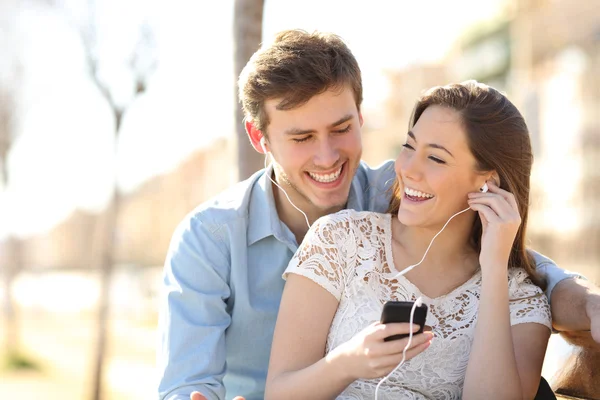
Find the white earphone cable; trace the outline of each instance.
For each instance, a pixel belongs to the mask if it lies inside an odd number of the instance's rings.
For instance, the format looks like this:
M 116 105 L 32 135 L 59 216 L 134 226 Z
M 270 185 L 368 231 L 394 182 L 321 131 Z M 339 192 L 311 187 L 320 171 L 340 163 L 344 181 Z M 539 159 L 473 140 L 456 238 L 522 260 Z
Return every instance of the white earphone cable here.
M 269 178 L 273 184 L 281 190 L 284 194 L 291 205 L 304 216 L 307 225 L 310 230 L 311 226 L 307 216 L 301 209 L 294 204 L 285 190 L 278 184 L 274 181 L 270 175 L 269 174 Z M 270 153 L 269 152 L 265 152 L 265 158 L 264 163 L 265 171 L 267 168 L 267 157 L 268 157 Z
M 422 299 L 420 296 L 412 306 L 409 321 L 409 339 L 403 350 L 403 354 L 401 362 L 388 374 L 383 378 L 380 381 L 376 387 L 375 392 L 375 400 L 377 400 L 378 391 L 382 383 L 386 380 L 404 364 L 406 357 L 406 353 L 412 342 L 413 334 L 413 327 L 414 313 L 417 307 L 422 304 Z M 423 262 L 434 241 L 437 237 L 446 227 L 451 220 L 458 215 L 470 210 L 470 208 L 466 208 L 450 217 L 440 231 L 433 237 L 422 258 L 417 264 L 411 265 L 406 268 L 395 275 L 394 278 L 398 277 L 405 274 Z M 274 181 L 269 174 L 269 178 L 272 183 L 282 191 L 291 205 L 304 216 L 307 225 L 310 230 L 311 226 L 307 216 L 301 209 L 294 204 L 287 193 L 279 184 Z M 264 163 L 265 171 L 267 168 L 267 157 L 271 154 L 265 150 L 265 158 Z
M 450 217 L 448 220 L 439 232 L 433 237 L 422 258 L 418 263 L 411 265 L 407 267 L 403 270 L 394 275 L 394 279 L 405 274 L 417 266 L 421 264 L 424 260 L 434 241 L 437 237 L 446 227 L 451 220 L 458 215 L 470 210 L 470 208 L 466 208 Z
M 406 345 L 403 350 L 403 354 L 401 362 L 389 373 L 384 377 L 380 381 L 377 385 L 375 391 L 375 400 L 377 400 L 378 391 L 382 383 L 390 377 L 394 373 L 404 364 L 406 357 L 406 353 L 412 342 L 413 332 L 413 327 L 414 315 L 416 308 L 422 304 L 422 299 L 420 296 L 414 303 L 411 309 L 410 317 L 409 322 L 409 339 Z
M 375 390 L 375 400 L 377 400 L 378 392 L 380 385 L 394 373 L 404 364 L 406 357 L 406 353 L 412 342 L 413 332 L 413 321 L 415 309 L 422 304 L 422 299 L 420 296 L 412 306 L 409 321 L 409 339 L 403 350 L 403 356 L 401 362 L 388 374 L 380 380 Z M 395 275 L 394 274 L 394 279 L 405 274 L 423 262 L 434 241 L 446 227 L 453 218 L 471 209 L 469 207 L 452 215 L 447 221 L 439 232 L 433 237 L 424 254 L 421 260 L 417 263 L 409 266 Z

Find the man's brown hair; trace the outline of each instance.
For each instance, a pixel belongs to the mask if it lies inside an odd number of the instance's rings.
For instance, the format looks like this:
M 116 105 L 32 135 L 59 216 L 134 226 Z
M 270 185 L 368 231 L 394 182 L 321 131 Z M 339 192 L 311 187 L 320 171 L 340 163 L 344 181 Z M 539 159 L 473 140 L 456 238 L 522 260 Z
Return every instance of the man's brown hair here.
M 341 89 L 347 84 L 354 93 L 356 105 L 359 110 L 362 102 L 362 86 L 361 73 L 357 62 L 351 51 L 339 36 L 329 33 L 315 32 L 311 33 L 301 30 L 287 30 L 279 33 L 273 42 L 259 49 L 251 58 L 240 74 L 238 83 L 240 100 L 246 119 L 252 121 L 257 129 L 261 130 L 265 136 L 269 121 L 264 105 L 267 99 L 282 98 L 276 109 L 287 110 L 303 105 L 314 96 L 330 89 Z

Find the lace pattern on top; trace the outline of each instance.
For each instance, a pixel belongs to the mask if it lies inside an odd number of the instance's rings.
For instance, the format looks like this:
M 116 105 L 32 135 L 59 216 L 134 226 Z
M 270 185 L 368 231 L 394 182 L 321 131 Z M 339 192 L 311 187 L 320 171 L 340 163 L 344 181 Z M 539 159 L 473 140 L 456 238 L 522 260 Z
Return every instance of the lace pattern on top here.
M 426 324 L 431 326 L 436 336 L 429 349 L 408 361 L 380 387 L 378 399 L 460 399 L 473 339 L 482 282 L 480 272 L 446 295 L 431 299 L 421 293 L 418 288 L 402 276 L 394 278 L 394 267 L 388 264 L 391 260 L 391 215 L 345 210 L 338 213 L 321 218 L 313 226 L 284 273 L 284 279 L 290 273 L 302 275 L 312 280 L 330 292 L 340 302 L 327 337 L 326 351 L 328 352 L 350 339 L 368 325 L 379 319 L 383 305 L 387 300 L 414 301 L 421 295 L 429 308 Z M 543 292 L 529 280 L 525 271 L 521 269 L 512 269 L 508 271 L 511 325 L 523 323 L 539 323 L 551 328 L 550 308 Z M 373 398 L 378 380 L 356 380 L 337 398 L 341 400 Z

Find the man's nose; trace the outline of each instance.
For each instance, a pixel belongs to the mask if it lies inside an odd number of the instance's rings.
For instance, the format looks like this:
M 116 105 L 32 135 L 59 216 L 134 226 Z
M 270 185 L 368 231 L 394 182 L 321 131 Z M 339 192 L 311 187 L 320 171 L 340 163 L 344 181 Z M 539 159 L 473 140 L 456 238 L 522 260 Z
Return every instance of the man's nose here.
M 338 148 L 336 145 L 334 140 L 328 139 L 324 140 L 320 143 L 314 158 L 314 163 L 316 166 L 324 168 L 324 169 L 333 167 L 338 161 L 340 157 Z

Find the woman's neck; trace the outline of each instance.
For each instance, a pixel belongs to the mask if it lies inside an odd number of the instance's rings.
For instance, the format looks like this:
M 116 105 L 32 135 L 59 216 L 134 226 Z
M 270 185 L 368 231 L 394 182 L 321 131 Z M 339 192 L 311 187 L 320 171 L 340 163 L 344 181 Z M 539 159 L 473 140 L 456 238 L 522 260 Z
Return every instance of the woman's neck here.
M 473 213 L 467 213 L 456 216 L 434 240 L 422 263 L 416 268 L 425 269 L 431 272 L 439 270 L 447 270 L 453 266 L 464 269 L 465 263 L 472 264 L 471 260 L 475 257 L 476 253 L 471 244 L 470 235 L 474 217 Z M 392 229 L 392 237 L 395 246 L 399 246 L 403 258 L 397 262 L 405 265 L 395 265 L 400 270 L 421 261 L 434 237 L 441 230 L 443 225 L 428 227 L 411 227 L 402 224 L 396 216 L 392 216 L 393 220 Z

